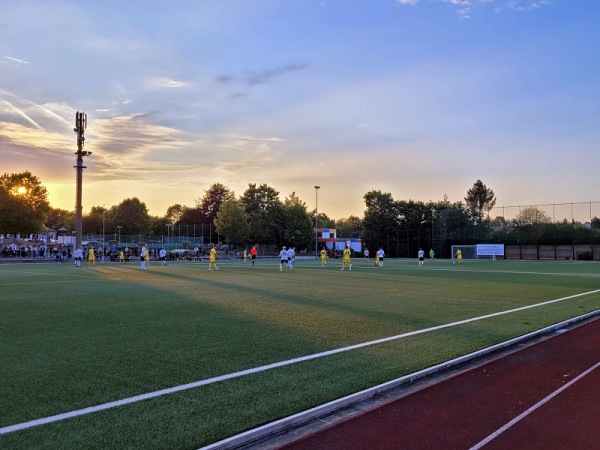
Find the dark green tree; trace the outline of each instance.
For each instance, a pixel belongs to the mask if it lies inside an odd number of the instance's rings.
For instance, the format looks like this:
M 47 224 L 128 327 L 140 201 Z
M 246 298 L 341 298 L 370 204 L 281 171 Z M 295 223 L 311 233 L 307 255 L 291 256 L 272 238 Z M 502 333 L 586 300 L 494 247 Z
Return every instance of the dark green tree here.
M 16 233 L 29 234 L 45 232 L 45 226 L 51 207 L 47 199 L 48 195 L 46 189 L 41 183 L 40 179 L 27 171 L 26 172 L 10 174 L 6 173 L 0 177 L 0 187 L 3 191 L 4 201 L 2 207 L 2 222 L 3 226 L 2 231 L 5 233 L 18 234 Z
M 46 226 L 55 230 L 58 230 L 63 227 L 68 229 L 72 231 L 76 228 L 74 227 L 75 217 L 75 212 L 56 208 L 51 208 L 46 222 Z
M 256 184 L 249 184 L 248 188 L 240 198 L 240 200 L 249 216 L 249 239 L 251 243 L 274 244 L 279 243 L 280 231 L 283 221 L 282 204 L 279 198 L 279 192 L 266 184 L 262 184 L 257 187 Z
M 114 206 L 110 209 L 111 223 L 112 228 L 115 229 L 121 225 L 121 235 L 133 235 L 138 234 L 145 235 L 150 233 L 152 229 L 152 221 L 145 204 L 135 197 L 129 198 L 123 201 L 118 205 Z
M 284 225 L 283 239 L 289 246 L 293 246 L 300 250 L 305 250 L 313 247 L 314 241 L 314 226 L 308 213 L 305 202 L 301 201 L 293 191 L 289 197 L 285 199 L 283 207 Z
M 399 231 L 399 214 L 398 205 L 390 193 L 383 193 L 379 190 L 373 190 L 366 193 L 364 196 L 366 207 L 363 220 L 363 244 L 370 248 L 378 248 L 383 247 L 386 253 L 391 256 L 397 256 L 399 251 L 398 247 Z
M 496 203 L 496 198 L 493 191 L 486 186 L 481 180 L 477 180 L 474 184 L 472 188 L 468 190 L 465 199 L 466 204 L 470 211 L 475 222 L 478 223 L 482 223 L 484 219 L 484 213 L 488 212 L 493 208 Z
M 235 199 L 235 194 L 230 189 L 219 183 L 215 183 L 206 191 L 204 197 L 199 202 L 199 208 L 209 221 L 209 222 L 213 222 L 222 204 L 227 201 Z
M 180 204 L 175 204 L 168 207 L 164 216 L 167 221 L 171 223 L 178 223 L 181 219 L 186 209 L 187 208 Z
M 83 231 L 84 235 L 88 233 L 100 234 L 104 231 L 106 233 L 110 233 L 114 232 L 113 229 L 112 220 L 114 212 L 114 208 L 110 211 L 103 206 L 93 206 L 88 214 L 83 216 Z
M 337 236 L 340 238 L 361 238 L 363 231 L 363 221 L 359 217 L 350 215 L 348 218 L 337 219 L 334 226 L 332 227 L 336 229 Z
M 248 216 L 241 202 L 234 200 L 229 200 L 221 204 L 221 206 L 214 221 L 217 232 L 222 236 L 229 245 L 245 243 L 248 237 Z

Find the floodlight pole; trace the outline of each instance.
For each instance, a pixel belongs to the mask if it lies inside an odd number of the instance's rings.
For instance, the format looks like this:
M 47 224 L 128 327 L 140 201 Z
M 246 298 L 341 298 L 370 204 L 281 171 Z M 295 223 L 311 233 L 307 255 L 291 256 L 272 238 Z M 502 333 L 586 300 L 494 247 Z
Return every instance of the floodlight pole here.
M 320 188 L 320 186 L 314 186 L 315 190 L 315 199 L 316 197 L 315 206 L 315 258 L 318 258 L 318 230 L 317 232 L 318 224 L 318 191 Z
M 83 150 L 85 138 L 84 135 L 84 131 L 87 126 L 87 114 L 77 111 L 74 130 L 77 136 L 76 166 L 73 167 L 76 169 L 76 207 L 75 230 L 76 248 L 81 247 L 82 237 L 82 192 L 83 170 L 87 167 L 83 165 L 83 157 L 91 155 L 92 153 Z

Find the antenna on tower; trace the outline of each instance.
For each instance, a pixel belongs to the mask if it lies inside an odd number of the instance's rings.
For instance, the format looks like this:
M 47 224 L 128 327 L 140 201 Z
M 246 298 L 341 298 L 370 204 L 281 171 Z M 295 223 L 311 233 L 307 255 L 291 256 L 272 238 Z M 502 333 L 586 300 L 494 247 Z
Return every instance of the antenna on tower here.
M 75 117 L 75 126 L 74 131 L 77 135 L 77 141 L 76 164 L 74 167 L 76 170 L 76 216 L 75 220 L 76 236 L 76 240 L 75 244 L 77 249 L 81 245 L 82 239 L 82 194 L 83 172 L 87 167 L 83 165 L 83 157 L 91 155 L 93 153 L 83 150 L 85 139 L 84 132 L 87 127 L 87 113 L 77 111 Z

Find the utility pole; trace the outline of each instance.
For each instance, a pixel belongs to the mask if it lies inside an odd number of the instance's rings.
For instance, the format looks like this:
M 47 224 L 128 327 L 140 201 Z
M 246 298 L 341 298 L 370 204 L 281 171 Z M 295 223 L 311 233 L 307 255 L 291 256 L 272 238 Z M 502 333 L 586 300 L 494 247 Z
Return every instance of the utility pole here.
M 77 173 L 76 178 L 76 218 L 75 222 L 76 240 L 75 245 L 77 249 L 80 246 L 82 241 L 82 193 L 83 171 L 87 167 L 83 165 L 83 157 L 91 155 L 93 153 L 83 150 L 85 138 L 84 135 L 84 131 L 87 126 L 87 114 L 78 111 L 76 115 L 74 132 L 77 134 L 77 141 L 76 164 L 75 168 Z

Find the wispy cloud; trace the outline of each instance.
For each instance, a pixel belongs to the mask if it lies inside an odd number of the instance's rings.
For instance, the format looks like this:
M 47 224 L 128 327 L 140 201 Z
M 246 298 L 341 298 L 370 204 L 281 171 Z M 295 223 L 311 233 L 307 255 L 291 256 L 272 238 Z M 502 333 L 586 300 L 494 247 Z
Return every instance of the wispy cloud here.
M 157 89 L 176 89 L 188 87 L 190 83 L 183 81 L 165 77 L 155 77 L 148 79 L 145 83 L 148 88 Z
M 453 5 L 460 8 L 456 12 L 460 19 L 468 19 L 472 9 L 480 5 L 490 4 L 494 4 L 494 11 L 498 13 L 506 10 L 519 11 L 527 11 L 540 9 L 546 6 L 554 4 L 554 0 L 430 0 L 440 3 L 445 3 Z M 396 0 L 396 3 L 402 5 L 409 5 L 413 6 L 418 4 L 421 0 Z
M 280 75 L 295 71 L 306 69 L 308 65 L 300 64 L 290 64 L 288 65 L 268 70 L 261 72 L 254 73 L 247 77 L 246 81 L 249 86 L 252 86 L 265 83 L 269 81 L 273 78 Z
M 38 129 L 43 131 L 43 127 L 40 125 L 21 109 L 17 107 L 5 99 L 1 97 L 0 96 L 0 101 L 2 101 L 8 108 L 9 113 L 11 111 L 16 114 L 20 117 L 24 119 L 29 123 Z
M 29 62 L 16 58 L 8 56 L 4 56 L 4 58 L 13 62 L 15 62 L 19 64 L 29 64 Z

